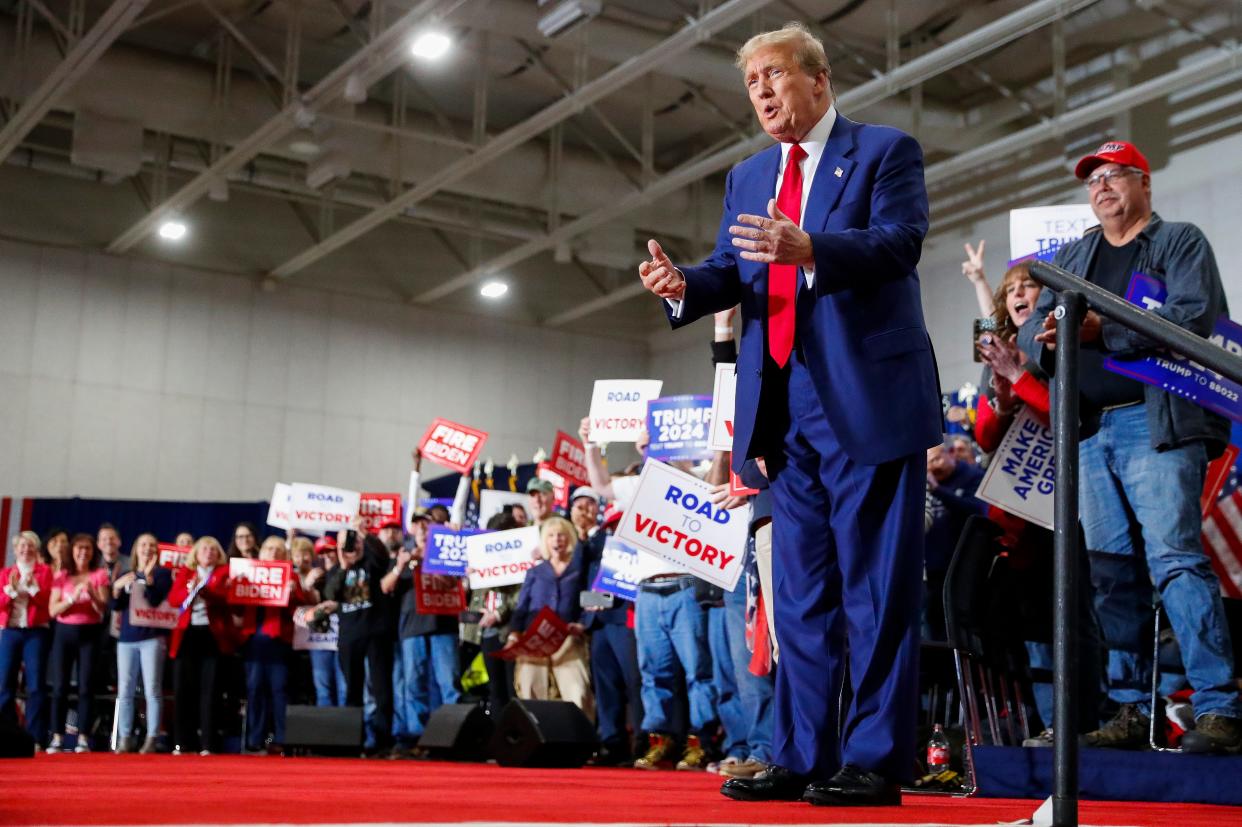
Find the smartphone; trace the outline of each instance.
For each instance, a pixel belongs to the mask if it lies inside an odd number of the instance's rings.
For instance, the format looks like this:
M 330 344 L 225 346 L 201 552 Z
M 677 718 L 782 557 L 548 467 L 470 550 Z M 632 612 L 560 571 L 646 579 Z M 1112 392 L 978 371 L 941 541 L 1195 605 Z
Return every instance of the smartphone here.
M 480 622 L 483 616 L 483 612 L 477 611 L 464 611 L 459 613 L 458 620 L 463 623 L 476 623 Z
M 356 530 L 350 529 L 345 532 L 344 544 L 341 549 L 348 552 L 357 551 L 358 536 Z
M 615 601 L 613 595 L 609 594 L 604 594 L 592 591 L 581 591 L 579 597 L 580 607 L 584 609 L 608 609 L 613 608 Z
M 989 317 L 984 317 L 982 318 L 976 318 L 973 323 L 972 346 L 973 358 L 975 362 L 981 362 L 982 358 L 978 347 L 981 337 L 985 335 L 995 335 L 998 328 L 995 318 Z

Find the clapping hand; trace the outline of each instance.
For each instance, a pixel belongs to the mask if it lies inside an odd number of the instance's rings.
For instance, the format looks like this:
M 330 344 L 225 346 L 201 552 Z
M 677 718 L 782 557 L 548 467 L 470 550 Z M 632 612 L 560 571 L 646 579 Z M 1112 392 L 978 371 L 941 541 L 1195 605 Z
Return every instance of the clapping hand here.
M 1023 357 L 1016 344 L 1016 336 L 1006 339 L 995 334 L 987 334 L 981 337 L 977 346 L 982 360 L 992 369 L 994 375 L 1002 377 L 1010 383 L 1016 383 L 1021 376 L 1023 369 Z

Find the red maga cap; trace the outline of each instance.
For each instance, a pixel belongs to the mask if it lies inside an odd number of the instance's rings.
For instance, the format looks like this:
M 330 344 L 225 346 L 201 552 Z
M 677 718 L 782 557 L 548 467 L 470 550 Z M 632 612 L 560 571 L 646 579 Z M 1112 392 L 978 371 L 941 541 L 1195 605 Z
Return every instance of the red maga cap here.
M 315 542 L 314 548 L 317 553 L 322 553 L 328 551 L 334 551 L 337 547 L 336 538 L 331 534 L 326 534 Z
M 1082 158 L 1075 167 L 1075 174 L 1078 179 L 1084 180 L 1099 166 L 1108 163 L 1116 163 L 1124 166 L 1137 168 L 1150 175 L 1150 167 L 1148 161 L 1135 145 L 1122 141 L 1110 141 L 1103 144 L 1093 153 Z

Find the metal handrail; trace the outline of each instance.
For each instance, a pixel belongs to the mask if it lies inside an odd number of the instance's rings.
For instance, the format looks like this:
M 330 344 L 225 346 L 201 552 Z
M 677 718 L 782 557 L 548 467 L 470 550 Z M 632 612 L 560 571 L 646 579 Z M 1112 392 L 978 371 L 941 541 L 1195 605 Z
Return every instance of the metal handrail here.
M 1056 291 L 1055 405 L 1053 412 L 1056 464 L 1054 519 L 1054 707 L 1053 826 L 1074 827 L 1078 824 L 1079 763 L 1077 731 L 1077 698 L 1073 690 L 1077 631 L 1079 535 L 1078 493 L 1079 475 L 1079 332 L 1087 307 L 1175 352 L 1242 384 L 1242 358 L 1150 312 L 1141 309 L 1118 296 L 1055 265 L 1038 261 L 1030 263 L 1030 273 L 1036 281 Z

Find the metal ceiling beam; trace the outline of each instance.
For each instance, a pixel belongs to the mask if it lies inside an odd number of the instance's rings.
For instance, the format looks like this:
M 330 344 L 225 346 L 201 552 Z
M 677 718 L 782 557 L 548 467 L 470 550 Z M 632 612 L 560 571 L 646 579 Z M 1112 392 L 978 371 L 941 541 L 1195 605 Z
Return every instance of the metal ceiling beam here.
M 0 132 L 0 164 L 10 154 L 53 107 L 62 94 L 69 90 L 96 62 L 112 43 L 121 35 L 148 4 L 149 0 L 115 0 L 81 39 L 74 43 L 65 57 L 24 102 Z
M 866 107 L 997 48 L 1021 36 L 1092 4 L 1098 0 L 1040 0 L 914 59 L 885 74 L 840 95 L 837 102 L 839 110 L 852 111 Z M 584 215 L 541 238 L 523 244 L 418 296 L 416 300 L 424 303 L 434 301 L 557 245 L 698 180 L 721 171 L 770 144 L 772 138 L 761 132 L 699 160 L 673 170 L 644 189 L 609 206 Z M 592 301 L 593 311 L 634 296 L 632 285 Z M 554 316 L 548 323 L 560 324 L 585 315 L 576 309 Z
M 357 51 L 313 87 L 292 101 L 256 130 L 233 146 L 214 163 L 113 240 L 107 247 L 108 252 L 119 253 L 127 251 L 154 231 L 162 221 L 185 210 L 209 191 L 213 184 L 240 168 L 257 153 L 295 128 L 295 118 L 300 111 L 314 111 L 340 98 L 349 77 L 359 73 L 368 85 L 389 72 L 406 57 L 410 32 L 414 25 L 436 9 L 442 0 L 423 0 L 374 39 Z
M 772 0 L 729 0 L 689 23 L 675 34 L 644 53 L 634 56 L 522 122 L 499 134 L 470 155 L 446 167 L 390 201 L 382 207 L 358 219 L 318 244 L 311 247 L 275 268 L 270 275 L 282 278 L 290 276 L 361 236 L 427 197 L 495 161 L 511 150 L 579 112 L 609 94 L 664 64 L 675 60 L 683 53 L 717 32 L 769 4 Z

